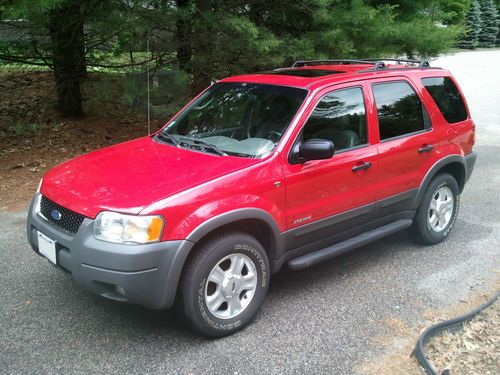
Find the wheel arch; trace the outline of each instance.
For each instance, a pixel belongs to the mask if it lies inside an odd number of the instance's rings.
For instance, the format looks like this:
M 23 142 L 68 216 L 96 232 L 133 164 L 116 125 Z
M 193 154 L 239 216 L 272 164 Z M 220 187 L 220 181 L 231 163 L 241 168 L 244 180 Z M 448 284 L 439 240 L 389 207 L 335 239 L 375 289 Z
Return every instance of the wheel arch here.
M 278 226 L 273 217 L 265 211 L 255 208 L 242 208 L 216 216 L 206 221 L 191 232 L 186 239 L 195 244 L 194 248 L 208 238 L 221 232 L 229 231 L 233 230 L 246 232 L 256 238 L 263 246 L 271 261 L 278 258 L 284 247 L 284 241 Z
M 465 185 L 466 179 L 466 164 L 463 157 L 459 155 L 450 155 L 441 159 L 434 164 L 427 173 L 419 187 L 417 195 L 415 199 L 414 206 L 417 209 L 425 192 L 430 183 L 438 174 L 445 173 L 449 173 L 454 177 L 458 184 L 460 193 L 461 193 Z
M 284 248 L 284 238 L 281 233 L 277 224 L 271 215 L 263 210 L 255 208 L 243 208 L 218 215 L 206 221 L 193 230 L 183 242 L 183 248 L 171 269 L 173 269 L 167 283 L 173 287 L 168 289 L 164 299 L 163 307 L 170 307 L 174 302 L 176 298 L 180 279 L 189 260 L 196 252 L 199 247 L 207 240 L 213 236 L 228 230 L 243 231 L 255 237 L 263 246 L 268 255 L 271 268 L 273 268 L 273 261 L 279 257 Z

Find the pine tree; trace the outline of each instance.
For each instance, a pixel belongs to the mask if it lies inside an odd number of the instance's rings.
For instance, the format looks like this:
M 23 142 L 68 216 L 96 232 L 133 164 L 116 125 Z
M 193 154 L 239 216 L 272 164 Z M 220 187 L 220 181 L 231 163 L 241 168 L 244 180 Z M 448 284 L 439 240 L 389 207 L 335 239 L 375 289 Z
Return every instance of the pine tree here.
M 496 46 L 500 46 L 500 8 L 497 8 L 498 17 L 497 18 L 497 25 L 499 26 L 499 30 L 497 34 L 496 41 Z
M 480 6 L 477 0 L 472 0 L 470 7 L 465 19 L 465 33 L 461 39 L 458 44 L 459 47 L 469 49 L 473 49 L 477 47 L 478 43 L 479 34 L 481 30 L 481 13 Z
M 415 55 L 434 56 L 453 46 L 462 30 L 463 10 L 468 0 L 439 0 L 436 5 L 428 0 L 407 0 L 396 2 L 385 0 L 251 0 L 8 0 L 0 0 L 0 29 L 3 23 L 10 27 L 13 19 L 20 35 L 14 42 L 0 42 L 0 61 L 53 68 L 56 82 L 59 108 L 66 115 L 77 116 L 82 114 L 80 83 L 84 77 L 85 67 L 118 70 L 130 68 L 134 70 L 147 63 L 156 63 L 155 69 L 171 69 L 175 63 L 192 82 L 193 92 L 197 92 L 210 84 L 211 79 L 246 72 L 253 72 L 290 64 L 295 60 L 303 59 Z M 133 52 L 145 53 L 147 37 L 152 41 L 152 53 L 145 59 L 133 60 Z M 123 60 L 130 56 L 130 64 Z
M 481 17 L 482 29 L 479 35 L 479 46 L 484 47 L 493 47 L 495 44 L 497 36 L 499 30 L 498 23 L 498 17 L 496 5 L 494 4 L 493 0 L 482 0 L 481 5 Z

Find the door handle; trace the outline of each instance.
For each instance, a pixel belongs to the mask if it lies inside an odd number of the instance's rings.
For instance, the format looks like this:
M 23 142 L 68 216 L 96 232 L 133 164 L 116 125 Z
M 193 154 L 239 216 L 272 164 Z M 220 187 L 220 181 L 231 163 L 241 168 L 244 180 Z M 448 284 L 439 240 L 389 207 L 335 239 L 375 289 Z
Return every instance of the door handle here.
M 364 170 L 369 169 L 372 165 L 372 163 L 370 162 L 363 162 L 360 164 L 356 165 L 352 167 L 352 171 L 355 172 L 359 171 L 360 170 Z
M 433 145 L 429 145 L 425 144 L 420 148 L 419 147 L 418 152 L 421 153 L 429 152 L 433 149 Z

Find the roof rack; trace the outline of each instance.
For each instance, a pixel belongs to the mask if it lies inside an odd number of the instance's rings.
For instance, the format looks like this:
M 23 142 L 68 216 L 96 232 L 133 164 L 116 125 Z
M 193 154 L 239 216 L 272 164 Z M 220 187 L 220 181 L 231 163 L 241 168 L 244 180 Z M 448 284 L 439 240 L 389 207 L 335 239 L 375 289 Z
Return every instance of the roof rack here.
M 313 60 L 300 60 L 295 62 L 291 67 L 298 67 L 311 66 L 323 64 L 324 65 L 328 64 L 337 65 L 362 64 L 370 64 L 374 65 L 373 70 L 383 70 L 388 69 L 387 64 L 386 66 L 385 61 L 395 62 L 399 65 L 406 63 L 416 64 L 420 68 L 430 68 L 430 64 L 428 60 L 397 59 L 395 58 L 369 58 L 367 59 L 335 59 Z
M 293 67 L 299 67 L 315 65 L 326 64 L 338 65 L 355 64 L 363 64 L 370 63 L 372 62 L 365 59 L 323 59 L 321 60 L 300 60 L 295 62 L 292 66 Z

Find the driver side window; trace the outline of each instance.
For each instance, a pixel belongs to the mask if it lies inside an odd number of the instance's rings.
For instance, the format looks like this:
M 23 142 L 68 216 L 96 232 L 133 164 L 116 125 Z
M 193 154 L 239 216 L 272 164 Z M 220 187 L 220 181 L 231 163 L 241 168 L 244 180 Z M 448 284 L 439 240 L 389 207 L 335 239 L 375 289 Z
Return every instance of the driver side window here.
M 367 144 L 367 127 L 366 114 L 363 93 L 361 88 L 356 87 L 334 91 L 324 96 L 318 103 L 306 123 L 303 131 L 304 141 L 315 138 L 332 140 L 336 151 L 352 148 L 361 145 Z

